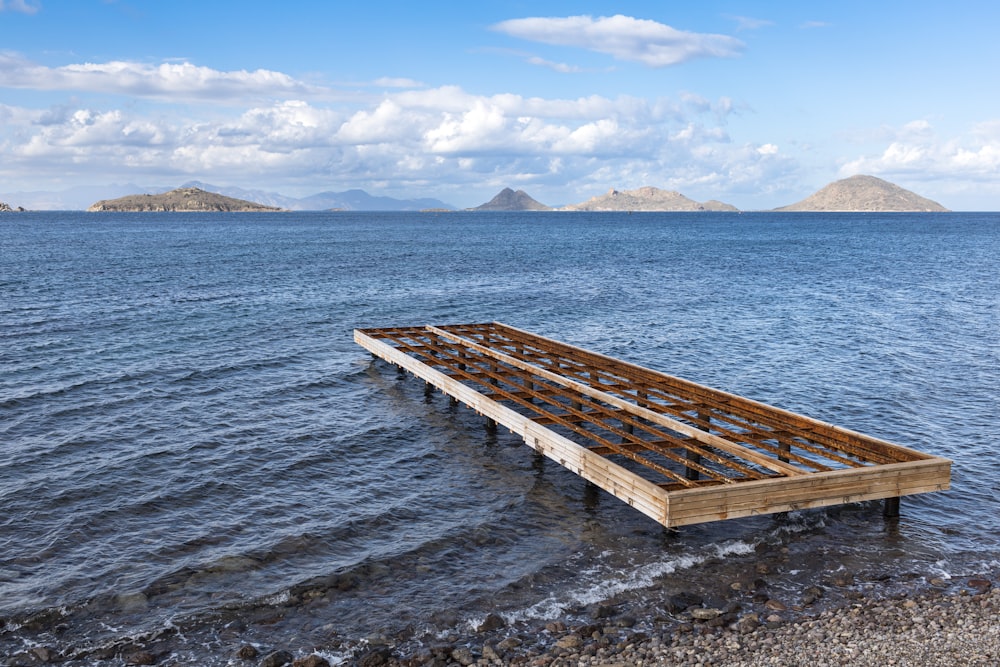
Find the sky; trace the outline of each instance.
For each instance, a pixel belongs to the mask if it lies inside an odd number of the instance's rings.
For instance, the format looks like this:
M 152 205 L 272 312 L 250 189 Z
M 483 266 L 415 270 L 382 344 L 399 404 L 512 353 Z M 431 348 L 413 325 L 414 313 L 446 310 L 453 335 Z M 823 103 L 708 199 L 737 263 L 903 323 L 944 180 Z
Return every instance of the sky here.
M 794 203 L 833 181 L 860 173 L 878 176 L 956 210 L 1000 210 L 1000 4 L 993 1 L 712 1 L 503 1 L 447 2 L 247 0 L 0 0 L 0 193 L 64 190 L 76 186 L 132 183 L 147 187 L 176 187 L 192 181 L 299 196 L 360 188 L 374 195 L 402 198 L 433 197 L 460 208 L 480 205 L 508 186 L 551 206 L 578 202 L 615 190 L 655 186 L 701 201 L 717 199 L 749 211 Z

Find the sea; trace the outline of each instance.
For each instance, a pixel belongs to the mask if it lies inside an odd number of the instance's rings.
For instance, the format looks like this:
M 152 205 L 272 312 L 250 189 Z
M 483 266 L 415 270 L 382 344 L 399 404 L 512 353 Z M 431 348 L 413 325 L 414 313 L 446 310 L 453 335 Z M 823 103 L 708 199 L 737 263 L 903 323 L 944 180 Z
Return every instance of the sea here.
M 513 628 L 584 621 L 602 603 L 647 623 L 669 617 L 668 596 L 689 593 L 719 606 L 763 578 L 771 597 L 802 607 L 805 590 L 824 592 L 817 606 L 863 594 L 896 595 L 931 585 L 958 592 L 970 578 L 1000 575 L 1000 466 L 996 436 L 1000 414 L 1000 213 L 490 213 L 476 212 L 90 213 L 76 211 L 0 214 L 0 653 L 12 664 L 45 658 L 71 665 L 124 665 L 130 651 L 147 646 L 160 665 L 246 664 L 234 656 L 242 645 L 320 655 L 344 665 L 365 645 L 440 642 L 473 631 L 491 613 Z M 885 520 L 879 501 L 667 529 L 550 461 L 540 461 L 514 434 L 488 431 L 481 417 L 372 356 L 352 341 L 354 328 L 497 321 L 953 460 L 951 490 L 903 498 L 899 520 Z

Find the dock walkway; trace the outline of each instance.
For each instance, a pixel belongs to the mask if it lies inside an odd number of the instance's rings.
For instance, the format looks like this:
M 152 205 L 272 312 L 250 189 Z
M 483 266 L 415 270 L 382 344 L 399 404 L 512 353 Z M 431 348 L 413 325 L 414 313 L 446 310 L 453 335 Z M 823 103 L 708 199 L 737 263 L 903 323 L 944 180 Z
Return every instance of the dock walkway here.
M 951 460 L 926 454 L 807 417 L 497 323 L 355 329 L 355 341 L 376 356 L 406 370 L 485 416 L 492 427 L 500 424 L 521 436 L 526 444 L 667 527 L 885 498 L 887 515 L 897 513 L 899 496 L 949 489 Z

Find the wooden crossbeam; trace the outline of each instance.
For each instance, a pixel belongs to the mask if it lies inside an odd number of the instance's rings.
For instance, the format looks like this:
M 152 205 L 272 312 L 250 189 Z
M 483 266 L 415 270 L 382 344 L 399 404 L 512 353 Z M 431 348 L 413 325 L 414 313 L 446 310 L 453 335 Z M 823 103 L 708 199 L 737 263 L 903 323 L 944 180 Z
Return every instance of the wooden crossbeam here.
M 950 461 L 708 387 L 497 323 L 438 326 L 392 327 L 355 330 L 355 340 L 375 355 L 408 371 L 522 437 L 526 444 L 668 527 L 735 517 L 878 498 L 896 499 L 900 496 L 950 488 Z M 638 470 L 621 466 L 616 460 L 637 464 Z

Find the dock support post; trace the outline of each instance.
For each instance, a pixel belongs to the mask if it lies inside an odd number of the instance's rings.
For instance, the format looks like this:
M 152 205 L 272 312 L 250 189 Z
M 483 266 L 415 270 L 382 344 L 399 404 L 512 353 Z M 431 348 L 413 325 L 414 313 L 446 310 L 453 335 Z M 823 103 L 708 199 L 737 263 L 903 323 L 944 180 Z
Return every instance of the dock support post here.
M 885 498 L 883 510 L 883 516 L 888 519 L 897 518 L 900 516 L 900 496 Z

